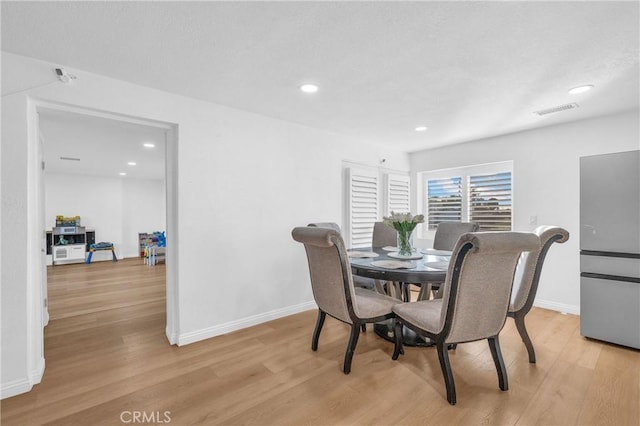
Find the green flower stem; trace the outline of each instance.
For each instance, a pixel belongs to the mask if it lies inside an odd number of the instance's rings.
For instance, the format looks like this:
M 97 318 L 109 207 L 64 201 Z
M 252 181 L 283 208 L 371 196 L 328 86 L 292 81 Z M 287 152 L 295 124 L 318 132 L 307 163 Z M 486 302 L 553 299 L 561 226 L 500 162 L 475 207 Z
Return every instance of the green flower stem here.
M 393 225 L 397 232 L 398 236 L 397 243 L 398 241 L 398 246 L 399 254 L 405 256 L 411 255 L 413 248 L 411 242 L 411 236 L 413 231 L 417 225 L 416 223 L 408 222 L 394 222 Z

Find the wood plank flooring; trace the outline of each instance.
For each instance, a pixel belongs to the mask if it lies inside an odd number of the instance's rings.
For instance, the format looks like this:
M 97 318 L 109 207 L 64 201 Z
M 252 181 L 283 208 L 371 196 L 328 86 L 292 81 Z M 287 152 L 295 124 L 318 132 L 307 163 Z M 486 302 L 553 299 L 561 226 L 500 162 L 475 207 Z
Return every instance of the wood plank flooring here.
M 446 403 L 444 383 L 435 351 L 428 348 L 408 348 L 398 361 L 391 361 L 392 345 L 368 331 L 360 336 L 350 376 L 341 372 L 348 327 L 328 317 L 317 353 L 309 349 L 316 311 L 305 312 L 182 347 L 170 346 L 165 338 L 165 272 L 163 264 L 149 269 L 139 259 L 58 266 L 49 269 L 49 299 L 50 323 L 45 329 L 46 370 L 41 384 L 28 393 L 1 401 L 1 425 L 113 425 L 149 423 L 224 425 L 430 425 L 456 424 L 537 425 L 640 425 L 640 351 L 581 338 L 578 317 L 535 308 L 526 321 L 536 349 L 538 364 L 528 364 L 526 351 L 510 319 L 500 336 L 509 379 L 509 391 L 501 392 L 486 342 L 462 344 L 450 354 L 457 390 L 457 406 Z

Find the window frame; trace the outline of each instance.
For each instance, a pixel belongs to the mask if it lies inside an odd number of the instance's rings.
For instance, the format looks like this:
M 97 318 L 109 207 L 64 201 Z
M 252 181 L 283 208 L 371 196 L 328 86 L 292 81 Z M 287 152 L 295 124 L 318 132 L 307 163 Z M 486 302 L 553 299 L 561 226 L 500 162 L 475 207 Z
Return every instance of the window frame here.
M 505 172 L 511 172 L 511 219 L 510 228 L 512 231 L 514 224 L 515 199 L 514 190 L 514 180 L 513 161 L 505 161 L 503 162 L 491 163 L 428 171 L 419 172 L 418 175 L 419 188 L 418 199 L 419 206 L 421 213 L 425 215 L 425 224 L 421 225 L 417 232 L 420 237 L 425 239 L 434 240 L 435 230 L 428 230 L 428 180 L 458 177 L 462 177 L 462 221 L 465 222 L 469 220 L 469 177 L 474 176 Z

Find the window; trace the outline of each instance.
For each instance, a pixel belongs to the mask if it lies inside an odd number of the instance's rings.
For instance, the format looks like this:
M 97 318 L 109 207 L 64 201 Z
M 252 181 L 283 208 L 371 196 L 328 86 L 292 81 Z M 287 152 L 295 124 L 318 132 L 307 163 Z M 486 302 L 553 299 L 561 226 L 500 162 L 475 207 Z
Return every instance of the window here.
M 423 196 L 424 202 L 423 207 L 427 224 L 423 228 L 423 236 L 427 238 L 432 237 L 437 225 L 442 222 L 455 221 L 473 221 L 479 223 L 481 231 L 509 231 L 512 227 L 512 162 L 500 163 L 421 173 L 424 190 Z
M 482 175 L 469 176 L 468 192 L 469 214 L 469 220 L 478 223 L 483 231 L 511 231 L 511 210 L 512 206 L 511 187 L 511 171 L 498 173 Z
M 409 176 L 403 175 L 387 174 L 387 206 L 386 213 L 387 215 L 391 214 L 391 211 L 398 213 L 405 213 L 410 212 L 410 181 Z
M 454 221 L 458 222 L 462 220 L 462 178 L 458 176 L 453 177 L 427 180 L 427 208 L 428 230 L 435 230 L 438 224 L 442 222 Z
M 388 173 L 384 169 L 359 167 L 348 167 L 346 171 L 346 210 L 343 236 L 348 247 L 354 248 L 371 246 L 374 223 L 380 220 L 391 211 L 398 212 L 410 212 L 410 179 L 408 175 Z
M 347 244 L 354 248 L 361 247 L 367 247 L 371 245 L 372 236 L 374 223 L 378 220 L 378 172 L 362 169 L 351 168 L 347 170 L 348 182 L 348 232 L 349 240 Z

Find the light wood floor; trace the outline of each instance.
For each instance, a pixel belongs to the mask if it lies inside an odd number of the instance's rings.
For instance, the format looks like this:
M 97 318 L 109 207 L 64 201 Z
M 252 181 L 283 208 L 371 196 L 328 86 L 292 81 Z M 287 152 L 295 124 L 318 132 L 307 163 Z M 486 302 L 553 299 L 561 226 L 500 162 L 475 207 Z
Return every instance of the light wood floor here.
M 348 333 L 347 326 L 328 318 L 316 353 L 309 349 L 316 313 L 309 311 L 182 347 L 170 346 L 165 337 L 164 265 L 148 269 L 138 259 L 82 265 L 57 266 L 49 270 L 50 323 L 45 330 L 46 370 L 42 381 L 31 392 L 1 401 L 1 425 L 123 425 L 122 419 L 132 424 L 134 410 L 167 422 L 166 410 L 171 424 L 342 425 L 358 424 L 401 425 L 453 424 L 586 425 L 593 424 L 640 425 L 640 352 L 584 339 L 579 334 L 579 317 L 536 308 L 528 316 L 528 326 L 537 352 L 538 364 L 528 364 L 525 350 L 510 319 L 500 337 L 508 372 L 510 391 L 500 392 L 487 343 L 481 342 L 460 345 L 450 354 L 457 388 L 458 405 L 452 407 L 446 402 L 444 385 L 436 353 L 430 348 L 408 348 L 398 361 L 391 361 L 392 345 L 369 331 L 361 335 L 350 376 L 340 372 Z

